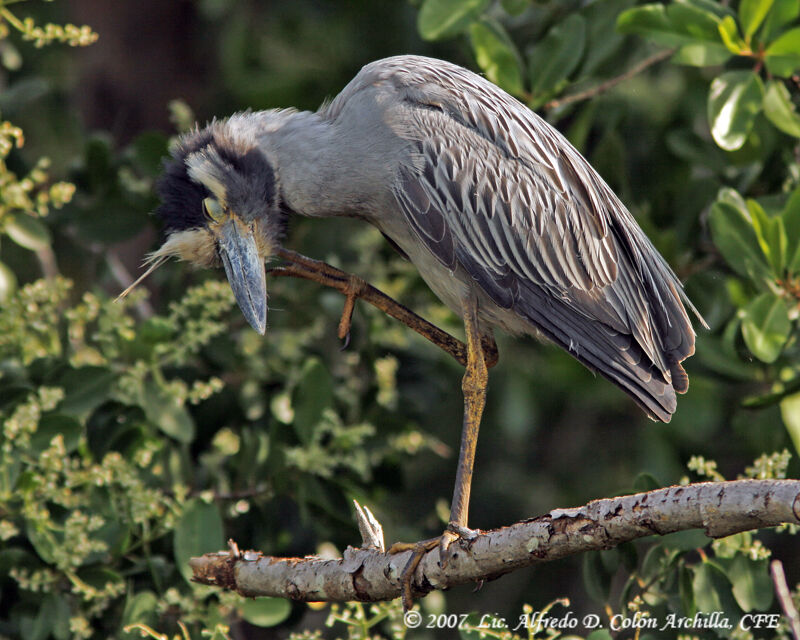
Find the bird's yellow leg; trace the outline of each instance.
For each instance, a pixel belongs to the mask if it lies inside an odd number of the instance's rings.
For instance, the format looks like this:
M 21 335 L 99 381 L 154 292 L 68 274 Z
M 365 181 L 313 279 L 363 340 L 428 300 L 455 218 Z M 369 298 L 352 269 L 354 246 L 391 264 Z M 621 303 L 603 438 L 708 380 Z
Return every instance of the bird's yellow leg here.
M 498 356 L 493 337 L 480 334 L 477 322 L 477 303 L 472 297 L 463 302 L 467 352 L 467 363 L 462 385 L 464 400 L 464 412 L 460 452 L 450 516 L 448 526 L 441 536 L 416 543 L 395 543 L 389 550 L 389 554 L 412 550 L 413 554 L 406 565 L 401 576 L 403 592 L 403 604 L 406 611 L 413 606 L 411 583 L 415 571 L 425 553 L 439 546 L 442 566 L 446 566 L 449 545 L 459 538 L 473 539 L 478 535 L 467 527 L 470 492 L 474 461 L 480 424 L 485 405 L 488 376 L 487 360 L 493 364 Z

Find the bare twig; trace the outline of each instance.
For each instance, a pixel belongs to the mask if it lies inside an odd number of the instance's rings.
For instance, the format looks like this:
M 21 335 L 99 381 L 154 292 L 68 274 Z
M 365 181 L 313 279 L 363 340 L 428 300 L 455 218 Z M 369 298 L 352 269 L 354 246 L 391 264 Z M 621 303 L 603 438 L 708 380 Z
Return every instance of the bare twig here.
M 783 611 L 787 619 L 792 635 L 795 640 L 800 640 L 800 615 L 794 605 L 788 586 L 782 564 L 779 560 L 773 560 L 770 566 L 771 574 L 777 597 Z
M 450 549 L 446 570 L 441 567 L 438 547 L 427 553 L 412 577 L 412 589 L 416 596 L 459 584 L 492 579 L 516 569 L 592 550 L 607 549 L 641 537 L 699 528 L 714 539 L 738 532 L 790 523 L 800 524 L 800 480 L 739 480 L 677 486 L 629 496 L 594 501 L 580 508 L 554 510 L 547 514 L 500 529 L 483 532 L 472 542 L 458 541 Z M 245 559 L 237 559 L 228 552 L 212 553 L 190 561 L 195 581 L 234 590 L 245 596 L 274 596 L 306 601 L 373 601 L 397 598 L 401 593 L 401 574 L 412 552 L 390 554 L 371 549 L 347 548 L 342 559 L 326 560 L 313 556 L 302 558 L 278 558 L 265 556 L 258 552 L 245 552 Z
M 615 86 L 627 80 L 669 57 L 676 51 L 673 49 L 669 49 L 657 53 L 643 60 L 635 65 L 630 69 L 622 74 L 614 77 L 586 90 L 569 95 L 562 98 L 553 99 L 544 104 L 544 109 L 548 110 L 592 98 L 611 89 Z
M 363 547 L 371 547 L 376 549 L 381 552 L 385 552 L 385 547 L 383 531 L 382 527 L 368 507 L 362 507 L 355 499 L 354 502 L 358 525 L 362 538 L 362 543 Z
M 59 271 L 54 251 L 51 246 L 48 245 L 36 251 L 36 256 L 44 276 L 48 280 L 52 280 L 59 275 Z

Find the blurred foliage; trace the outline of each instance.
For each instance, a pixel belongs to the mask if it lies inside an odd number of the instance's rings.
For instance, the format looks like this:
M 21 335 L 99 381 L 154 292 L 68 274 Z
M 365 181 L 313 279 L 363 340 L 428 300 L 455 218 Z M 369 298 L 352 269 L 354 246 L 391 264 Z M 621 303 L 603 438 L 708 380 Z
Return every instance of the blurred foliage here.
M 173 130 L 124 131 L 124 145 L 107 132 L 86 131 L 76 113 L 75 53 L 58 45 L 90 45 L 94 31 L 68 23 L 67 4 L 0 0 L 0 111 L 12 121 L 0 121 L 0 634 L 13 638 L 254 637 L 256 627 L 277 627 L 282 637 L 436 637 L 436 629 L 406 630 L 398 602 L 328 608 L 270 599 L 247 600 L 189 583 L 188 557 L 223 548 L 226 539 L 276 555 L 329 554 L 359 540 L 350 499 L 370 504 L 393 540 L 440 533 L 452 486 L 461 414 L 460 366 L 377 311 L 358 305 L 348 350 L 335 338 L 342 297 L 305 282 L 270 279 L 270 326 L 265 340 L 246 327 L 221 277 L 170 264 L 152 276 L 153 297 L 138 292 L 120 304 L 110 300 L 128 284 L 125 241 L 140 255 L 153 240 L 153 185 L 171 136 L 191 126 L 194 112 L 177 92 L 169 106 Z M 189 7 L 193 20 L 175 25 L 212 64 L 196 80 L 200 117 L 246 108 L 313 107 L 344 85 L 364 62 L 407 52 L 437 55 L 479 70 L 560 128 L 618 192 L 681 278 L 711 329 L 699 331 L 697 353 L 687 364 L 692 383 L 670 425 L 651 425 L 625 396 L 555 349 L 500 336 L 501 363 L 493 370 L 473 489 L 471 525 L 488 528 L 591 499 L 683 481 L 685 463 L 698 478 L 720 480 L 746 467 L 743 477 L 797 477 L 800 445 L 800 114 L 800 0 L 687 0 L 647 5 L 628 0 L 446 0 L 265 3 L 204 0 Z M 780 557 L 795 582 L 800 578 L 800 558 L 787 526 L 783 532 L 746 533 L 710 543 L 700 531 L 674 534 L 508 575 L 475 593 L 466 588 L 431 594 L 419 603 L 424 617 L 479 612 L 463 619 L 462 638 L 568 638 L 565 629 L 514 627 L 521 614 L 598 614 L 602 623 L 724 612 L 735 623 L 746 612 L 776 612 L 766 559 Z M 352 221 L 294 221 L 288 244 L 361 276 L 456 334 L 460 323 L 431 296 L 411 265 L 392 253 L 377 231 Z M 786 626 L 768 630 L 691 631 L 696 637 L 790 637 Z M 667 637 L 628 625 L 621 637 Z M 605 629 L 585 633 L 592 640 L 620 637 Z

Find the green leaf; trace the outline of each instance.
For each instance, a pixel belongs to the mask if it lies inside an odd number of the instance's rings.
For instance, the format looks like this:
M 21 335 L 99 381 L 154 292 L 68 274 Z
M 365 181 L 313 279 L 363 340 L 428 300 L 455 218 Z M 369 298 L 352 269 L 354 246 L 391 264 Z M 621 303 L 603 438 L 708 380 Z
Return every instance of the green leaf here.
M 157 614 L 156 610 L 158 599 L 154 592 L 145 590 L 137 593 L 131 597 L 130 594 L 126 601 L 122 619 L 121 627 L 133 624 L 143 624 L 152 625 L 157 623 Z M 122 637 L 141 637 L 137 631 L 132 631 Z
M 37 430 L 31 437 L 31 449 L 39 454 L 48 448 L 54 437 L 62 436 L 66 452 L 70 453 L 78 448 L 83 432 L 83 426 L 78 420 L 71 416 L 60 414 L 45 414 L 40 420 Z
M 800 456 L 800 392 L 783 399 L 780 404 L 781 415 L 785 426 L 793 443 L 796 453 Z
M 664 486 L 650 472 L 640 472 L 636 477 L 632 489 L 634 493 L 646 492 L 658 489 Z
M 783 77 L 790 77 L 800 66 L 800 27 L 796 27 L 784 33 L 767 47 L 766 52 L 765 62 L 767 69 L 771 74 Z
M 697 610 L 694 596 L 692 574 L 690 570 L 685 566 L 681 566 L 678 571 L 679 589 L 679 595 L 684 614 L 688 617 L 693 617 Z
M 719 198 L 712 206 L 710 217 L 710 226 L 714 243 L 728 263 L 736 272 L 743 276 L 751 278 L 760 284 L 764 280 L 772 280 L 772 275 L 756 234 L 747 209 L 740 208 Z
M 626 37 L 615 28 L 618 16 L 633 4 L 635 0 L 605 0 L 601 2 L 595 2 L 587 4 L 581 8 L 580 14 L 584 17 L 587 29 L 585 51 L 590 51 L 591 55 L 584 55 L 582 65 L 579 73 L 581 77 L 591 77 L 601 68 L 619 51 L 626 41 Z
M 692 581 L 692 587 L 696 607 L 698 612 L 706 614 L 718 612 L 736 611 L 736 605 L 731 595 L 731 585 L 726 575 L 716 564 L 709 562 L 704 562 L 692 568 L 694 575 Z
M 756 200 L 748 199 L 747 204 L 755 232 L 763 252 L 767 256 L 773 271 L 773 275 L 777 278 L 782 277 L 785 263 L 787 248 L 787 238 L 782 218 L 778 216 L 769 216 Z
M 47 564 L 54 564 L 57 550 L 60 546 L 60 541 L 56 539 L 52 532 L 44 529 L 44 525 L 39 525 L 29 522 L 26 528 L 26 534 L 31 544 L 39 557 Z
M 744 310 L 744 316 L 742 324 L 742 331 L 745 342 L 749 350 L 760 360 L 766 363 L 774 362 L 779 356 L 791 330 L 791 323 L 785 302 L 773 293 L 767 292 L 756 297 Z
M 797 112 L 788 90 L 782 82 L 775 80 L 769 80 L 763 103 L 764 112 L 766 116 L 778 129 L 792 136 L 800 138 L 800 116 Z
M 748 42 L 755 33 L 772 7 L 773 0 L 741 0 L 739 7 L 739 21 L 742 26 L 745 37 Z
M 417 25 L 420 35 L 427 40 L 437 40 L 452 37 L 466 30 L 470 24 L 480 16 L 489 4 L 489 0 L 425 0 L 419 12 Z
M 769 572 L 767 559 L 753 560 L 742 554 L 737 554 L 728 568 L 727 575 L 733 585 L 732 591 L 738 605 L 744 612 L 759 611 L 765 611 L 771 606 L 773 598 L 773 591 L 771 578 Z
M 470 40 L 479 66 L 485 72 L 488 79 L 511 94 L 519 95 L 524 92 L 523 77 L 519 55 L 514 44 L 499 23 L 485 21 L 475 22 L 470 26 Z
M 741 39 L 735 19 L 731 16 L 727 16 L 721 20 L 718 26 L 719 34 L 722 41 L 728 50 L 735 54 L 740 54 L 747 49 L 747 44 Z
M 774 0 L 772 8 L 767 17 L 761 35 L 762 42 L 771 42 L 774 35 L 778 33 L 782 28 L 795 20 L 800 14 L 800 0 Z
M 2 262 L 0 262 L 0 303 L 8 301 L 17 289 L 17 278 L 13 271 L 6 265 Z
M 603 563 L 601 556 L 601 552 L 591 551 L 583 555 L 583 582 L 589 596 L 594 600 L 598 602 L 607 602 L 610 593 L 611 581 L 613 576 L 606 568 Z
M 683 46 L 673 55 L 671 59 L 673 63 L 696 67 L 715 66 L 722 65 L 731 57 L 731 53 L 724 45 L 715 43 L 691 43 Z
M 80 420 L 84 418 L 100 405 L 108 400 L 111 387 L 117 375 L 105 367 L 95 366 L 88 366 L 77 368 L 70 368 L 60 374 L 54 382 L 54 386 L 63 387 L 65 395 L 58 407 L 59 412 L 74 416 Z
M 191 579 L 192 571 L 188 564 L 190 558 L 200 556 L 206 553 L 218 551 L 224 547 L 224 532 L 223 523 L 217 504 L 209 504 L 198 498 L 193 498 L 187 502 L 186 506 L 173 534 L 175 563 L 178 569 L 187 581 Z
M 333 383 L 330 375 L 320 360 L 316 358 L 310 358 L 305 364 L 302 371 L 300 380 L 295 390 L 292 403 L 295 413 L 293 426 L 301 442 L 308 445 L 312 440 L 314 429 L 319 422 L 325 409 L 332 405 L 333 399 Z
M 548 31 L 544 38 L 532 49 L 529 58 L 529 67 L 531 90 L 532 94 L 543 102 L 550 92 L 557 91 L 579 64 L 583 56 L 586 39 L 586 21 L 581 15 L 574 13 Z
M 800 270 L 800 188 L 793 190 L 781 214 L 786 235 L 788 251 L 787 260 L 787 268 L 790 273 L 793 274 Z
M 718 16 L 692 4 L 676 2 L 667 6 L 666 12 L 671 24 L 677 32 L 695 40 L 714 43 L 720 43 L 719 25 L 720 21 Z
M 758 75 L 750 71 L 733 71 L 722 74 L 712 81 L 708 102 L 708 117 L 713 138 L 721 148 L 730 151 L 742 148 L 752 128 L 756 117 L 762 106 L 764 90 L 762 82 Z
M 617 20 L 617 29 L 622 33 L 629 33 L 641 35 L 661 44 L 672 47 L 701 42 L 720 42 L 720 21 L 718 16 L 694 4 L 686 3 L 675 3 L 666 7 L 661 4 L 653 4 L 632 8 L 622 13 Z
M 282 598 L 261 597 L 253 599 L 245 600 L 240 606 L 242 617 L 251 624 L 261 627 L 270 627 L 278 625 L 288 618 L 291 612 L 291 602 Z
M 501 0 L 501 5 L 508 14 L 515 16 L 522 14 L 527 8 L 531 6 L 531 0 Z
M 141 405 L 149 422 L 167 435 L 180 442 L 189 443 L 193 441 L 195 436 L 195 428 L 194 421 L 182 402 L 164 389 L 155 380 L 149 379 L 144 383 L 143 394 L 141 400 Z
M 27 214 L 18 214 L 10 217 L 5 226 L 5 231 L 9 238 L 19 245 L 29 250 L 36 251 L 43 249 L 49 246 L 51 242 L 50 232 L 44 224 L 37 219 Z
M 608 630 L 604 629 L 598 629 L 591 632 L 586 638 L 586 640 L 613 640 L 613 637 Z

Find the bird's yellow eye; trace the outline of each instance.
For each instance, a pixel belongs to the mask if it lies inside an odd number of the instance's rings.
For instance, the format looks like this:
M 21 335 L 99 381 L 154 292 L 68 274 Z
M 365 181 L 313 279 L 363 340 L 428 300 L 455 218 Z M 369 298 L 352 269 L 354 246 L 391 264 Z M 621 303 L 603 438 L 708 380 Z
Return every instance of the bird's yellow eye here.
M 203 205 L 206 213 L 212 220 L 217 221 L 222 219 L 224 212 L 222 207 L 218 201 L 212 197 L 208 197 L 203 200 Z

